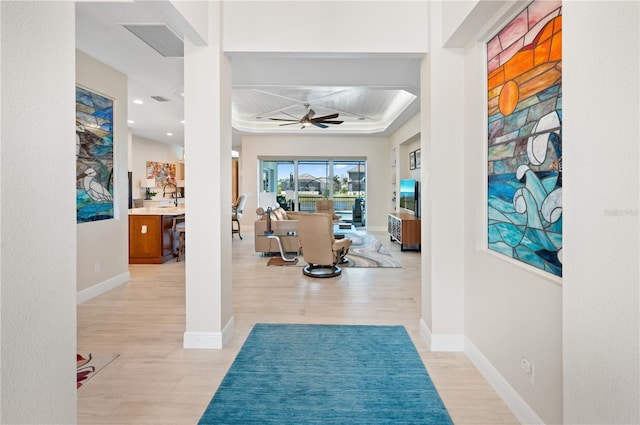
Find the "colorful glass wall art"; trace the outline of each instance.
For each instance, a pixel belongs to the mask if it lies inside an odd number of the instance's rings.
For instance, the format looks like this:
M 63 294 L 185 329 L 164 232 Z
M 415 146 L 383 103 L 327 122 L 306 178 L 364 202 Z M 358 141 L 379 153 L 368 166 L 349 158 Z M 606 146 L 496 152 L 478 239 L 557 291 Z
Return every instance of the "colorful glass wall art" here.
M 562 28 L 561 1 L 545 1 L 533 1 L 487 43 L 488 121 L 488 248 L 557 276 L 562 276 Z
M 107 98 L 80 87 L 76 87 L 76 188 L 77 222 L 81 223 L 114 218 L 113 200 L 113 100 Z

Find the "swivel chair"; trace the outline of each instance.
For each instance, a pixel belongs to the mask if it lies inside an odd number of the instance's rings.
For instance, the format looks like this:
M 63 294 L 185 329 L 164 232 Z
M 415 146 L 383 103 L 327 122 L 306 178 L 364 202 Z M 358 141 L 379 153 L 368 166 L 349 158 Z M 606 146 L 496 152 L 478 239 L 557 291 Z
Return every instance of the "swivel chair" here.
M 303 268 L 303 274 L 310 277 L 325 278 L 339 276 L 342 271 L 339 263 L 346 261 L 345 257 L 352 243 L 351 239 L 346 238 L 340 239 L 334 239 L 332 218 L 329 214 L 315 213 L 309 214 L 298 216 L 298 233 L 300 246 L 302 250 L 304 260 L 309 264 Z

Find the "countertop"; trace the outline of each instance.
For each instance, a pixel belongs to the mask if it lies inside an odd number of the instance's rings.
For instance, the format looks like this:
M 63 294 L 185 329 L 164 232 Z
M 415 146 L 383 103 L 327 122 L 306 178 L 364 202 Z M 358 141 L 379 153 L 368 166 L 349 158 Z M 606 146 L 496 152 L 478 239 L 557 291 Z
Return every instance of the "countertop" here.
M 145 207 L 129 209 L 128 212 L 129 215 L 161 215 L 174 216 L 181 215 L 185 213 L 185 207 L 183 203 L 177 207 L 175 205 L 171 205 L 159 207 Z

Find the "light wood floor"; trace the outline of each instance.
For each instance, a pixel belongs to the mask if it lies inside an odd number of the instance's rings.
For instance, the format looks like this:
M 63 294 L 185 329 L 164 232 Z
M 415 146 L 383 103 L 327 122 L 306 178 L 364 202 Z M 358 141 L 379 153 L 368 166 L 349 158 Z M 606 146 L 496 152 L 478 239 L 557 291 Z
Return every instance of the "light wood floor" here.
M 78 352 L 111 352 L 120 354 L 118 358 L 88 381 L 78 392 L 78 424 L 194 424 L 198 421 L 253 325 L 258 322 L 281 323 L 354 324 L 403 324 L 412 338 L 455 424 L 518 424 L 517 420 L 463 353 L 431 353 L 419 332 L 420 306 L 420 253 L 400 251 L 398 244 L 391 244 L 386 233 L 374 233 L 402 264 L 402 268 L 345 269 L 339 278 L 314 279 L 303 276 L 300 267 L 266 267 L 267 259 L 253 251 L 253 235 L 243 229 L 244 240 L 233 237 L 233 306 L 236 329 L 230 345 L 220 350 L 184 350 L 182 346 L 185 318 L 184 263 L 169 262 L 162 265 L 130 265 L 131 281 L 77 307 Z

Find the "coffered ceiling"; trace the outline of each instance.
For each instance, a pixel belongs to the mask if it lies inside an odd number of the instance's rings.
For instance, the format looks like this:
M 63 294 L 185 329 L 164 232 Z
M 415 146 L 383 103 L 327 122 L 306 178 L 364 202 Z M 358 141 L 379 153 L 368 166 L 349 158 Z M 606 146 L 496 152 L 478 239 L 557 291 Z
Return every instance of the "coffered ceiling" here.
M 388 135 L 419 110 L 419 58 L 402 55 L 288 54 L 235 54 L 230 52 L 233 85 L 232 100 L 232 120 L 235 147 L 243 134 L 267 133 L 280 134 L 315 134 Z M 163 1 L 136 1 L 132 2 L 89 2 L 76 4 L 76 45 L 78 49 L 129 76 L 129 124 L 134 135 L 177 145 L 184 144 L 183 60 L 178 43 L 186 36 L 193 36 L 183 18 Z M 316 117 L 337 113 L 342 124 L 332 124 L 325 128 L 303 125 L 270 119 L 301 119 L 310 109 L 314 111 Z M 149 45 L 160 44 L 154 49 Z M 139 99 L 142 104 L 132 102 Z

